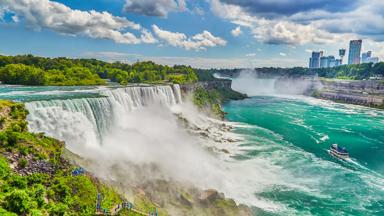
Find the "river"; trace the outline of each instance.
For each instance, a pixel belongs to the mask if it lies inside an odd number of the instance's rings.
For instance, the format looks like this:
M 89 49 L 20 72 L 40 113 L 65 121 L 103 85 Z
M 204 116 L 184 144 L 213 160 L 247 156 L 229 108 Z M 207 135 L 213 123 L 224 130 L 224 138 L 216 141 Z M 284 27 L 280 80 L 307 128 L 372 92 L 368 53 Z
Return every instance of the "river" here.
M 254 97 L 239 101 L 232 101 L 224 105 L 224 110 L 228 113 L 227 119 L 234 127 L 233 132 L 239 139 L 234 143 L 226 143 L 219 147 L 229 149 L 231 157 L 216 158 L 197 147 L 195 140 L 177 124 L 177 120 L 169 110 L 182 105 L 178 86 L 113 88 L 101 87 L 12 87 L 2 86 L 0 90 L 0 98 L 26 102 L 26 106 L 30 113 L 28 117 L 29 127 L 32 131 L 44 132 L 48 135 L 66 141 L 67 148 L 82 156 L 96 158 L 100 163 L 97 167 L 107 166 L 97 174 L 104 176 L 113 176 L 108 172 L 110 167 L 117 162 L 122 162 L 124 168 L 131 169 L 124 162 L 143 164 L 154 163 L 160 168 L 162 178 L 174 178 L 181 181 L 188 180 L 202 187 L 214 187 L 239 202 L 254 206 L 257 215 L 384 215 L 384 111 L 351 105 L 347 105 L 295 95 L 271 95 L 263 91 L 257 91 Z M 331 157 L 327 151 L 333 142 L 345 147 L 350 151 L 351 161 L 342 161 Z
M 349 105 L 342 105 L 305 97 L 289 98 L 265 96 L 257 96 L 241 101 L 234 101 L 225 105 L 224 110 L 229 113 L 226 118 L 230 121 L 246 123 L 247 127 L 237 127 L 236 132 L 243 135 L 246 141 L 241 145 L 244 151 L 236 156 L 238 161 L 255 160 L 262 160 L 278 173 L 274 178 L 281 178 L 271 184 L 266 186 L 260 191 L 255 191 L 255 196 L 261 197 L 281 205 L 283 211 L 275 214 L 316 215 L 384 215 L 384 162 L 383 158 L 384 150 L 384 111 Z M 351 161 L 341 161 L 330 156 L 327 151 L 333 142 L 345 147 L 350 151 Z

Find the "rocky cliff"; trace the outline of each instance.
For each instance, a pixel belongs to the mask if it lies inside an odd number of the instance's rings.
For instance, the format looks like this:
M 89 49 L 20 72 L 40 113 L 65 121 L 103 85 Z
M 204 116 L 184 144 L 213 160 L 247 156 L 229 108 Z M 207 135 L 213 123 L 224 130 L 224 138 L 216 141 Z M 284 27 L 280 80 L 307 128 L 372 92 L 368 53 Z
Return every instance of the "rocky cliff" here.
M 218 80 L 217 78 L 217 80 L 207 81 L 201 81 L 196 83 L 190 84 L 185 84 L 181 86 L 181 89 L 185 92 L 190 92 L 195 90 L 200 87 L 201 87 L 207 90 L 219 89 L 223 89 L 232 90 L 231 87 L 232 80 L 228 80 L 222 79 Z
M 315 92 L 314 96 L 316 97 L 333 100 L 341 102 L 376 107 L 384 107 L 384 81 L 380 80 L 346 80 L 326 79 L 322 79 L 319 81 L 321 84 L 321 88 Z

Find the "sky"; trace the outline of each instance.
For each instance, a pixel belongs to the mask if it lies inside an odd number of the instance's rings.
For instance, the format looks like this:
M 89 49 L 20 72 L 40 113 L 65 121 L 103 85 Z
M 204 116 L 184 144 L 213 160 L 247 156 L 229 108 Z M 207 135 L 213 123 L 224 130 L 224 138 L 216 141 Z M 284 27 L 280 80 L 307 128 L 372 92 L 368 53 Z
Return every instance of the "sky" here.
M 378 0 L 0 0 L 0 55 L 10 55 L 29 54 L 50 57 L 93 58 L 108 61 L 118 61 L 130 63 L 137 61 L 151 60 L 161 64 L 184 64 L 200 68 L 235 68 L 307 66 L 310 53 L 315 50 L 324 50 L 325 55 L 333 55 L 337 57 L 338 49 L 343 48 L 348 49 L 349 39 L 363 39 L 363 52 L 371 50 L 374 56 L 384 59 L 384 0 Z

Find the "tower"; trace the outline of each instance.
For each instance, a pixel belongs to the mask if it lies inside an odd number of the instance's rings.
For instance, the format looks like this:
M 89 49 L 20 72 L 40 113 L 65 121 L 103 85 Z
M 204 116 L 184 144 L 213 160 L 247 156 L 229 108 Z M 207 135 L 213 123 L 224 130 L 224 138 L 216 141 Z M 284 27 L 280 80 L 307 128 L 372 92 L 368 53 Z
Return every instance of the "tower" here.
M 361 49 L 362 45 L 362 40 L 351 40 L 349 45 L 349 49 L 348 64 L 360 64 Z
M 343 59 L 345 55 L 346 51 L 346 49 L 339 49 L 340 63 L 341 66 L 343 63 Z

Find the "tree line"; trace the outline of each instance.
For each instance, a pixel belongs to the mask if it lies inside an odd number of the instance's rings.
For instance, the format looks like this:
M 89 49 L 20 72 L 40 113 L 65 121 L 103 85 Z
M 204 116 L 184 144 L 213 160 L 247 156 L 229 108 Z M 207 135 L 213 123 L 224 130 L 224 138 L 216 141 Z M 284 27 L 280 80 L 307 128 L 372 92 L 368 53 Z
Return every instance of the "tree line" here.
M 0 79 L 3 83 L 8 84 L 37 85 L 56 85 L 60 86 L 83 85 L 99 85 L 106 84 L 106 80 L 110 80 L 125 85 L 131 83 L 144 83 L 142 82 L 153 83 L 168 82 L 181 84 L 197 82 L 198 78 L 194 69 L 189 66 L 180 65 L 176 65 L 172 67 L 160 65 L 150 61 L 141 62 L 137 62 L 133 64 L 128 64 L 120 62 L 110 63 L 94 59 L 73 59 L 61 57 L 59 58 L 51 58 L 39 57 L 31 55 L 5 56 L 0 56 Z
M 367 63 L 351 65 L 344 65 L 336 67 L 328 68 L 314 68 L 296 67 L 288 68 L 270 67 L 256 68 L 251 71 L 253 72 L 257 72 L 260 77 L 285 76 L 293 77 L 298 76 L 313 76 L 317 75 L 320 77 L 359 80 L 368 79 L 375 76 L 384 76 L 384 62 L 380 62 L 375 64 L 371 63 Z M 226 76 L 233 77 L 237 76 L 240 72 L 250 70 L 246 69 L 236 68 L 238 69 L 209 69 L 205 70 L 201 69 L 197 70 L 198 74 L 203 74 L 203 78 L 208 80 L 213 79 L 213 76 L 209 76 L 206 74 L 212 74 L 219 73 Z

